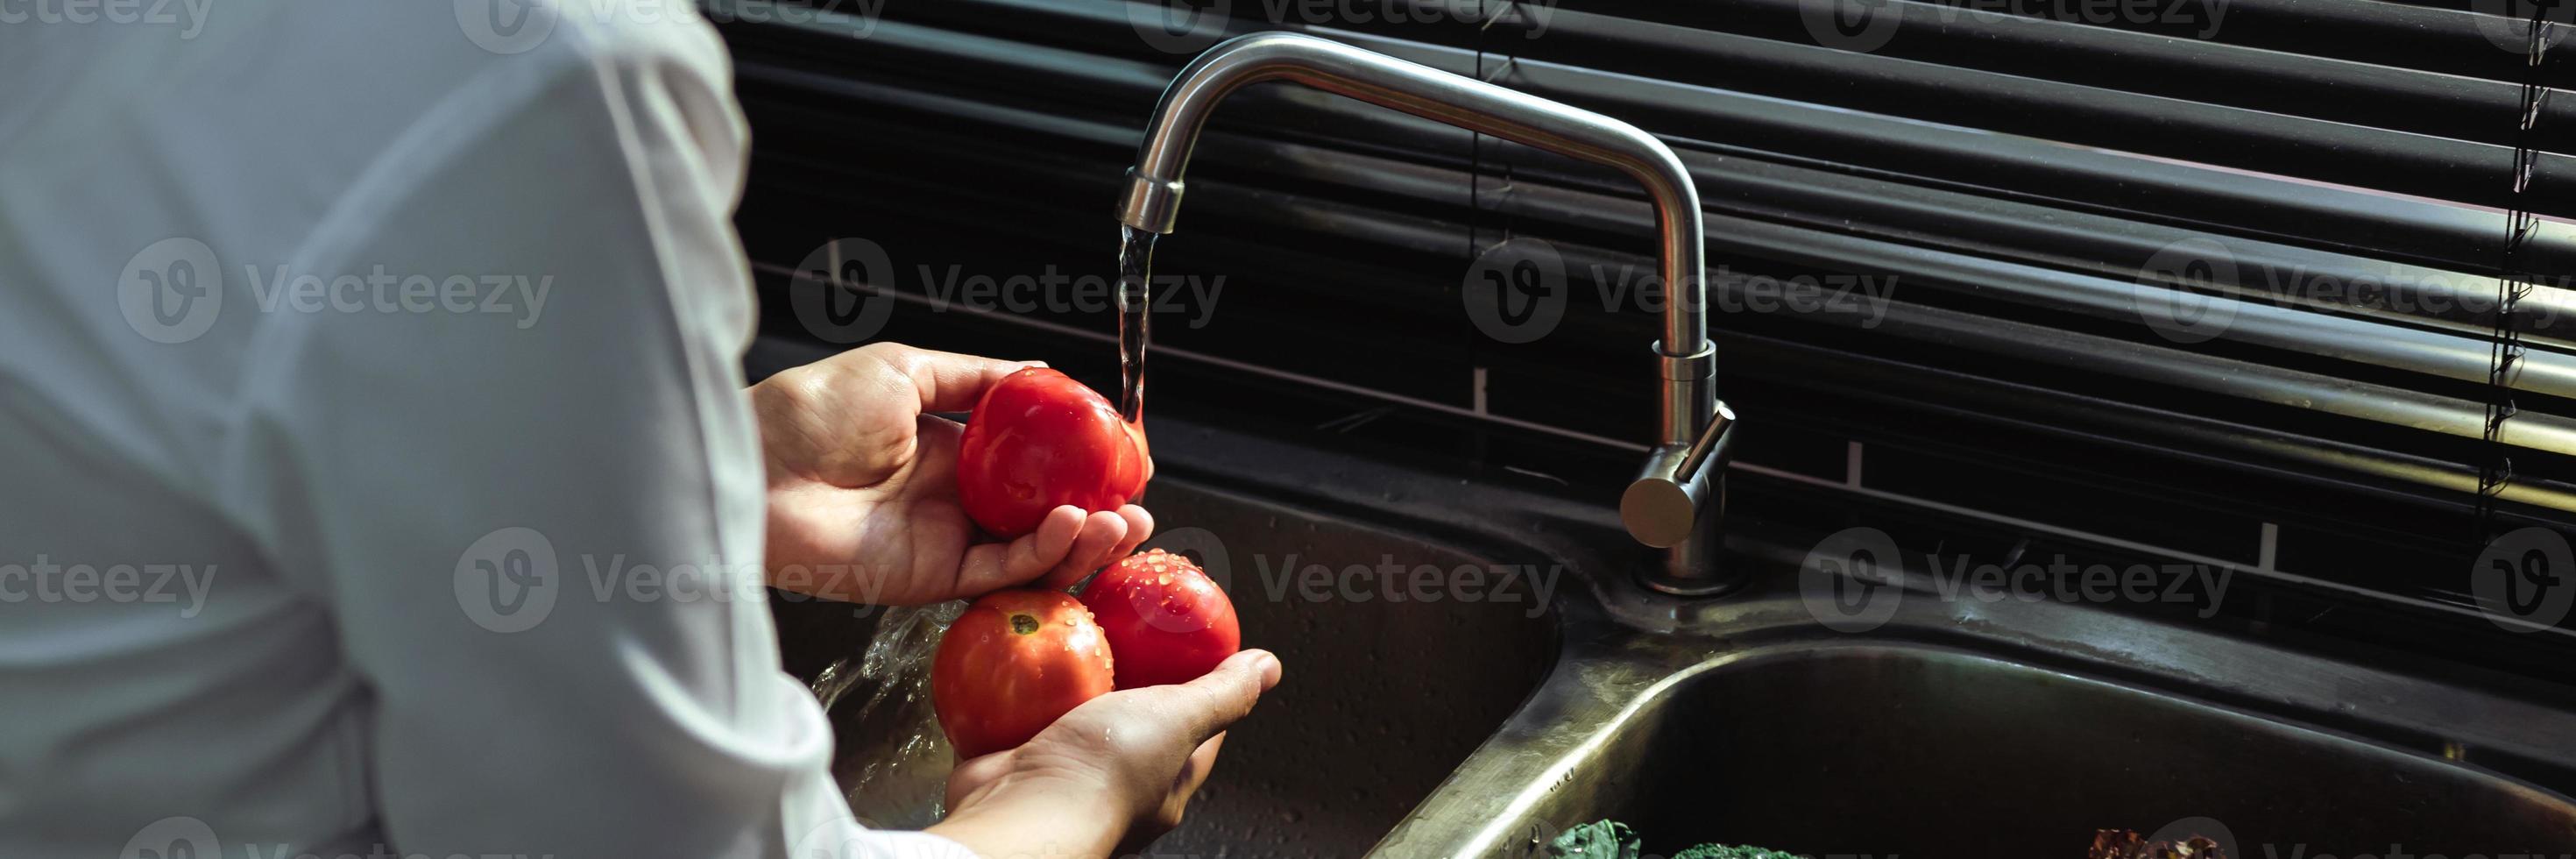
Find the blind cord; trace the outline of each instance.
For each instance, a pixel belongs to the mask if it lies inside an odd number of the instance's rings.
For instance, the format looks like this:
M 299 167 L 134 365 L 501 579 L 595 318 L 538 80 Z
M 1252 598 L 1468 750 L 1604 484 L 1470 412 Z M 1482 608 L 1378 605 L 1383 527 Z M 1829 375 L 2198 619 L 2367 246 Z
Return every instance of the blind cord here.
M 2521 83 L 2505 240 L 2498 274 L 2496 307 L 2490 358 L 2489 393 L 2483 429 L 2485 459 L 2480 463 L 2476 508 L 2476 542 L 2482 545 L 2495 537 L 2495 500 L 2514 478 L 2514 468 L 2502 436 L 2505 423 L 2517 413 L 2514 390 L 2525 349 L 2518 319 L 2521 301 L 2530 293 L 2538 277 L 2529 270 L 2528 251 L 2540 221 L 2526 196 L 2537 167 L 2536 127 L 2551 92 L 2543 76 L 2554 23 L 2548 16 L 2559 0 L 2531 0 L 2526 32 L 2524 77 Z

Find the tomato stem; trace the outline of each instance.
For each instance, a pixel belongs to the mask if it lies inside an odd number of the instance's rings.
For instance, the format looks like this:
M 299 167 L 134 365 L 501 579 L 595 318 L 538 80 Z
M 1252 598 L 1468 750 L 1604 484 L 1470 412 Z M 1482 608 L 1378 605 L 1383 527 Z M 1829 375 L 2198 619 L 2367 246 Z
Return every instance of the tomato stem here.
M 1041 627 L 1041 623 L 1033 614 L 1018 613 L 1010 616 L 1011 627 L 1014 634 L 1027 635 L 1037 632 Z

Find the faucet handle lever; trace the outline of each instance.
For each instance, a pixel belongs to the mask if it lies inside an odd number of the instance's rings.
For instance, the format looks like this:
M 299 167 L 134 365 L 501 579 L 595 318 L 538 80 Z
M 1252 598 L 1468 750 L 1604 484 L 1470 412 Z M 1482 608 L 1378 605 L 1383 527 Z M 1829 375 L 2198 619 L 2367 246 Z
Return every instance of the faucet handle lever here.
M 1731 459 L 1731 434 L 1736 415 L 1721 401 L 1697 437 L 1690 445 L 1666 444 L 1654 449 L 1639 477 L 1624 491 L 1620 504 L 1621 519 L 1632 537 L 1648 547 L 1669 548 L 1689 539 L 1704 508 L 1713 503 L 1722 506 L 1722 470 Z

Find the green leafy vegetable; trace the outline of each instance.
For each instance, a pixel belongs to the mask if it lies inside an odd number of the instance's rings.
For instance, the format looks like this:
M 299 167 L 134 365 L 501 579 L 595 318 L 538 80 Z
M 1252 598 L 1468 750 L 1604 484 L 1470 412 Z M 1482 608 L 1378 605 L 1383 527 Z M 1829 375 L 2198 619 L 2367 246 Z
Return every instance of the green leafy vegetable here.
M 1547 856 L 1551 859 L 1640 859 L 1643 844 L 1637 833 L 1624 824 L 1606 819 L 1573 827 L 1560 834 L 1548 845 Z

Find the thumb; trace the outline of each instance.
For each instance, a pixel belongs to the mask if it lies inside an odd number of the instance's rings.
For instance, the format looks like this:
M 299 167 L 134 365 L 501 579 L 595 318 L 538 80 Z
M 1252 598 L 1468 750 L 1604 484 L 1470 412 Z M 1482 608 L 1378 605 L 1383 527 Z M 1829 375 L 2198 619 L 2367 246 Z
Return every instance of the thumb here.
M 1012 373 L 1028 368 L 1046 366 L 1043 362 L 1008 361 L 984 357 L 888 344 L 889 348 L 880 355 L 895 371 L 908 379 L 919 396 L 920 409 L 925 413 L 971 411 L 987 389 Z
M 1153 688 L 1166 700 L 1156 702 L 1156 709 L 1171 713 L 1189 738 L 1188 747 L 1194 748 L 1249 714 L 1261 694 L 1276 686 L 1283 672 L 1280 661 L 1268 651 L 1253 649 L 1237 652 L 1208 673 L 1187 683 Z

